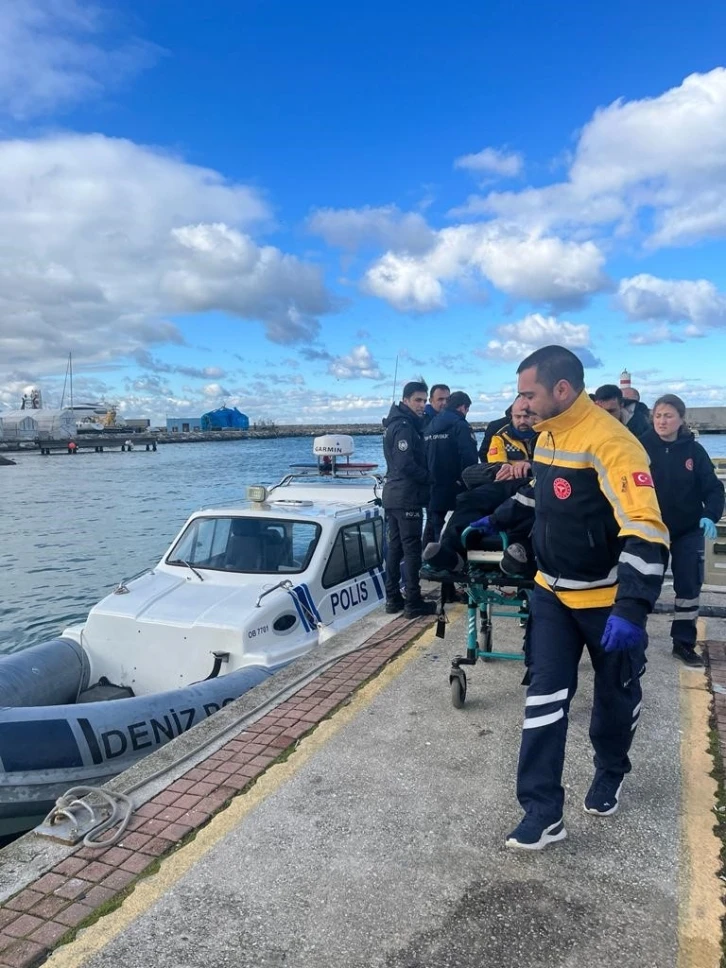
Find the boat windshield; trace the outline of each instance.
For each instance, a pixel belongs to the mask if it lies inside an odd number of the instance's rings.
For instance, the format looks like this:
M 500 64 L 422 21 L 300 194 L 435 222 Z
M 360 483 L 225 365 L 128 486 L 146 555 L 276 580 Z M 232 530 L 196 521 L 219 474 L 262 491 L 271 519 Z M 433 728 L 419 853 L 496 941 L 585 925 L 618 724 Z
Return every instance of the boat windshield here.
M 166 559 L 168 565 L 251 574 L 292 574 L 302 572 L 308 567 L 322 530 L 319 525 L 308 521 L 280 520 L 268 518 L 218 516 L 195 518 L 186 528 Z

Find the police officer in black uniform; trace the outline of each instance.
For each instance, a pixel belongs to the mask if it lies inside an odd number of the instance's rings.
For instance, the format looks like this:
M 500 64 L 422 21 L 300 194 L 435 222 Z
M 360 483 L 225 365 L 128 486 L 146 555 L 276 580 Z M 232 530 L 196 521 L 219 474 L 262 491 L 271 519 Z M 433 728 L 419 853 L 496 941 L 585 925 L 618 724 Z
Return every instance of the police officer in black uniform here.
M 382 501 L 385 510 L 388 537 L 386 559 L 386 611 L 391 614 L 404 610 L 405 617 L 410 618 L 435 613 L 436 603 L 424 601 L 421 596 L 419 573 L 421 567 L 423 508 L 427 506 L 430 492 L 429 474 L 423 435 L 423 416 L 427 398 L 427 385 L 422 382 L 409 382 L 404 386 L 402 402 L 392 405 L 385 424 L 383 444 L 387 469 Z M 405 565 L 405 602 L 400 589 L 402 560 Z

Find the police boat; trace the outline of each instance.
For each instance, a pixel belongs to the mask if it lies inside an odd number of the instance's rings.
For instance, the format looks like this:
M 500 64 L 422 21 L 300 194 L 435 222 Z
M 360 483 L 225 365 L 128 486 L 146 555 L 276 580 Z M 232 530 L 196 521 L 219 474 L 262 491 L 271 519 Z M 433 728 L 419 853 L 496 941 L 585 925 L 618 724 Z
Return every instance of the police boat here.
M 314 439 L 315 463 L 294 466 L 284 479 L 272 487 L 249 486 L 245 503 L 201 510 L 192 514 L 159 563 L 133 579 L 124 580 L 89 612 L 86 622 L 66 628 L 58 638 L 0 658 L 0 836 L 26 830 L 38 824 L 68 787 L 101 784 L 206 718 L 333 634 L 374 609 L 384 600 L 384 528 L 379 496 L 383 484 L 374 464 L 352 464 L 353 439 L 344 435 L 328 435 Z

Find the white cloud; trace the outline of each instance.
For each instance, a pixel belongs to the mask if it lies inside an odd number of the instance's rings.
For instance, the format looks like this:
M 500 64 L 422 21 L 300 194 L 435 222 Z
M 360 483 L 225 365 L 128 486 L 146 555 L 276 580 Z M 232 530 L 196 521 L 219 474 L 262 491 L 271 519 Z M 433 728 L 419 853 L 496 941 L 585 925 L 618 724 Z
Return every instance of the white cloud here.
M 368 269 L 363 281 L 365 291 L 384 299 L 401 311 L 431 312 L 446 306 L 445 283 L 460 282 L 477 273 L 507 295 L 549 305 L 556 309 L 580 307 L 595 293 L 608 287 L 608 282 L 602 271 L 605 256 L 592 241 L 581 243 L 527 233 L 493 222 L 480 225 L 462 225 L 438 231 L 436 244 L 430 252 L 418 258 L 388 252 Z
M 396 309 L 403 312 L 428 312 L 443 308 L 446 303 L 443 287 L 428 264 L 428 260 L 399 255 L 388 252 L 369 268 L 365 275 L 363 283 L 364 291 L 385 300 Z
M 220 401 L 219 405 L 221 406 L 224 400 L 230 395 L 230 391 L 220 384 L 215 382 L 206 385 L 202 387 L 202 394 L 207 398 L 218 400 Z
M 119 41 L 114 35 L 114 24 L 100 6 L 80 0 L 6 0 L 0 6 L 0 108 L 15 119 L 24 119 L 68 107 L 86 98 L 97 96 L 107 87 L 115 87 L 153 63 L 161 52 L 155 45 L 133 38 Z
M 271 246 L 259 246 L 249 234 L 256 226 L 270 223 L 270 209 L 256 189 L 228 182 L 215 171 L 190 165 L 175 157 L 127 141 L 95 135 L 61 135 L 37 140 L 0 140 L 0 209 L 3 259 L 0 268 L 0 369 L 21 366 L 40 373 L 48 360 L 62 361 L 71 349 L 79 361 L 102 363 L 166 342 L 183 343 L 181 334 L 165 315 L 217 309 L 247 320 L 261 320 L 270 339 L 282 343 L 307 338 L 318 330 L 317 316 L 333 308 L 319 269 Z
M 517 152 L 509 152 L 491 147 L 487 147 L 477 153 L 468 154 L 457 158 L 454 163 L 455 168 L 467 170 L 477 174 L 492 175 L 504 177 L 516 177 L 523 169 L 523 156 Z
M 624 311 L 630 320 L 639 322 L 646 321 L 661 321 L 672 324 L 688 323 L 689 327 L 678 337 L 700 335 L 704 328 L 726 326 L 726 296 L 718 291 L 712 282 L 704 279 L 696 280 L 666 280 L 647 274 L 641 274 L 620 281 L 616 297 L 616 305 Z M 668 327 L 662 326 L 651 332 L 667 333 Z M 657 339 L 650 339 L 649 343 L 662 341 Z M 643 342 L 637 338 L 632 342 Z
M 394 205 L 378 207 L 366 206 L 359 209 L 335 209 L 325 208 L 314 211 L 307 221 L 308 230 L 312 233 L 321 236 L 328 244 L 352 251 L 371 245 L 400 252 L 420 253 L 426 251 L 434 243 L 435 235 L 419 212 L 402 212 Z
M 268 339 L 279 343 L 290 343 L 314 338 L 320 328 L 316 316 L 333 308 L 318 267 L 301 261 L 271 246 L 259 246 L 248 236 L 222 223 L 183 226 L 170 231 L 175 245 L 169 249 L 170 266 L 160 280 L 161 291 L 175 309 L 182 312 L 220 309 L 247 319 L 260 318 L 265 323 Z
M 642 346 L 646 346 L 655 345 L 666 342 L 685 342 L 684 336 L 675 331 L 665 323 L 661 323 L 640 333 L 630 335 L 628 341 L 631 345 Z
M 197 367 L 185 365 L 167 363 L 154 357 L 146 350 L 139 350 L 134 355 L 135 362 L 141 369 L 157 373 L 174 373 L 197 379 L 219 379 L 226 377 L 226 371 L 217 366 Z
M 328 373 L 338 379 L 367 379 L 378 380 L 382 379 L 383 374 L 368 348 L 364 345 L 359 345 L 352 348 L 349 354 L 333 358 L 328 365 Z
M 651 247 L 681 244 L 726 233 L 726 69 L 720 67 L 704 74 L 690 74 L 681 84 L 656 97 L 630 101 L 618 100 L 596 112 L 580 133 L 566 182 L 540 188 L 470 197 L 466 205 L 453 211 L 458 215 L 487 215 L 514 221 L 525 229 L 542 232 L 554 229 L 613 225 L 618 233 L 640 231 L 648 236 L 645 244 Z M 640 226 L 639 215 L 643 212 L 648 216 Z
M 512 324 L 503 324 L 495 328 L 498 338 L 489 341 L 483 350 L 474 350 L 481 358 L 504 361 L 520 361 L 536 349 L 545 345 L 556 344 L 566 347 L 576 352 L 586 366 L 600 365 L 590 350 L 591 336 L 589 326 L 585 324 L 576 324 L 533 313 Z

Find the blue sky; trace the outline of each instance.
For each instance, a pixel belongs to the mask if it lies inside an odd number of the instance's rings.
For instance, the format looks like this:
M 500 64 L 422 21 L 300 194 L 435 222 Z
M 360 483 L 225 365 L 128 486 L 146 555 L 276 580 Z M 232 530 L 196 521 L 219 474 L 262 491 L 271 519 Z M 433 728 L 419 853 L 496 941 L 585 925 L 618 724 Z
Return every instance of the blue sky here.
M 13 407 L 26 383 L 39 383 L 48 403 L 58 401 L 68 351 L 73 351 L 77 393 L 113 400 L 127 416 L 195 415 L 223 402 L 276 422 L 378 421 L 390 401 L 397 356 L 399 383 L 417 375 L 469 391 L 477 419 L 495 415 L 511 400 L 517 360 L 541 344 L 558 341 L 581 353 L 592 388 L 629 368 L 647 400 L 672 389 L 693 405 L 724 402 L 726 179 L 726 6 L 711 1 L 692 7 L 646 2 L 437 4 L 294 2 L 210 0 L 207 4 L 27 0 L 0 9 L 0 403 Z

